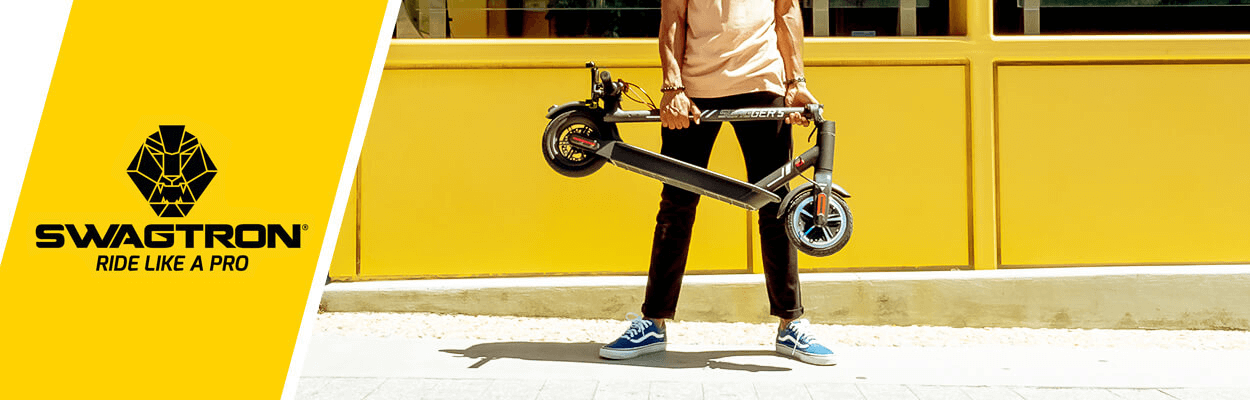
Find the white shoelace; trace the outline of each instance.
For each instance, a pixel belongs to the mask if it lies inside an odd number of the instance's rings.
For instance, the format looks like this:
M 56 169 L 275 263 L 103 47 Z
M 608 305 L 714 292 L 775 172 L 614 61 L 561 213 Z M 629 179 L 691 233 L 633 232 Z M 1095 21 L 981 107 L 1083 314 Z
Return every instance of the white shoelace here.
M 631 313 L 627 313 L 626 318 L 631 322 L 630 326 L 622 336 L 624 338 L 632 338 L 642 334 L 645 330 L 653 324 L 651 321 L 644 319 L 638 314 L 630 312 Z
M 805 319 L 792 322 L 789 326 L 789 329 L 794 336 L 793 339 L 795 340 L 796 344 L 795 348 L 805 348 L 813 344 L 817 343 L 817 340 L 811 332 L 809 323 Z

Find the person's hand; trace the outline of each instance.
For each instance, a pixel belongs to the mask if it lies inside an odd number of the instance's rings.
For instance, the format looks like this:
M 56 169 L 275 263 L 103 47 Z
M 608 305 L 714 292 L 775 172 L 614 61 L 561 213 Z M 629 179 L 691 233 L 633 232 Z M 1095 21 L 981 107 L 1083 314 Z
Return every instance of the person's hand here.
M 803 107 L 809 104 L 820 104 L 807 88 L 805 82 L 798 82 L 788 87 L 785 96 L 785 103 L 787 107 Z M 786 123 L 805 126 L 809 126 L 809 120 L 801 113 L 790 113 L 785 120 Z
M 694 124 L 700 123 L 700 110 L 690 100 L 686 95 L 683 90 L 665 91 L 662 98 L 660 108 L 660 116 L 663 127 L 671 129 L 684 129 L 690 126 L 692 115 Z

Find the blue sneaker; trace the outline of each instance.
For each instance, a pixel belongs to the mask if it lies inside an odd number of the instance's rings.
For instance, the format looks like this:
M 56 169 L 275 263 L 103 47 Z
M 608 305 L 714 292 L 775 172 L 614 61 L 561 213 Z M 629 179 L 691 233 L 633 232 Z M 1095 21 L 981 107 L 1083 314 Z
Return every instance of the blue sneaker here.
M 836 361 L 834 353 L 826 347 L 818 343 L 816 339 L 810 331 L 810 325 L 806 319 L 791 321 L 787 327 L 778 333 L 776 345 L 776 351 L 781 354 L 792 357 L 804 362 L 817 365 L 835 365 Z
M 666 339 L 665 330 L 659 327 L 653 322 L 642 318 L 636 314 L 629 313 L 633 315 L 629 329 L 619 338 L 613 342 L 602 347 L 600 351 L 600 357 L 608 359 L 630 359 L 645 354 L 663 351 L 666 349 Z

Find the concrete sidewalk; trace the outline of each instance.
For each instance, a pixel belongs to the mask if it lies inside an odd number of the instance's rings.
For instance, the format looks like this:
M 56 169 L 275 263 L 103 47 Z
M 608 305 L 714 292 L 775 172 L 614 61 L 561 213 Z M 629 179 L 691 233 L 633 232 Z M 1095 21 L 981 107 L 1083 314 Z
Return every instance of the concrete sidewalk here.
M 818 367 L 777 356 L 768 346 L 714 346 L 670 345 L 668 352 L 622 361 L 601 360 L 597 355 L 598 343 L 495 342 L 480 341 L 314 336 L 311 340 L 296 399 L 660 399 L 1025 399 L 1250 399 L 1250 351 L 1155 350 L 1001 346 L 886 348 L 856 347 L 835 349 L 839 355 L 838 366 Z
M 1244 265 L 1059 268 L 972 271 L 833 273 L 802 273 L 803 307 L 823 323 L 857 325 L 1061 328 L 1250 330 L 1250 266 Z M 321 305 L 324 312 L 420 312 L 472 315 L 609 319 L 640 310 L 646 282 L 646 276 L 571 277 L 448 279 L 333 283 L 326 286 Z M 737 322 L 767 322 L 776 320 L 769 316 L 763 274 L 745 275 L 690 275 L 684 279 L 677 317 L 687 321 Z

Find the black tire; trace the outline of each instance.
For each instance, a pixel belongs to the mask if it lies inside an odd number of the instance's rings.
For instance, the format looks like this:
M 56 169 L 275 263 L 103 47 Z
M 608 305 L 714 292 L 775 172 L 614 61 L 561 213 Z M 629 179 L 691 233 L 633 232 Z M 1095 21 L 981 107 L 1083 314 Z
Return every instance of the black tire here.
M 582 177 L 592 174 L 602 167 L 606 160 L 598 155 L 573 147 L 568 141 L 569 134 L 576 133 L 598 140 L 603 139 L 604 135 L 593 117 L 585 111 L 573 110 L 561 114 L 552 119 L 543 134 L 543 155 L 547 162 L 556 172 L 568 177 Z
M 814 197 L 810 188 L 794 197 L 790 204 L 786 205 L 787 209 L 783 221 L 787 235 L 799 251 L 812 256 L 823 257 L 831 255 L 842 249 L 849 240 L 853 229 L 853 220 L 847 204 L 841 197 L 835 194 L 828 197 L 830 209 L 830 220 L 825 229 L 815 229 L 813 217 L 815 212 L 814 203 Z

